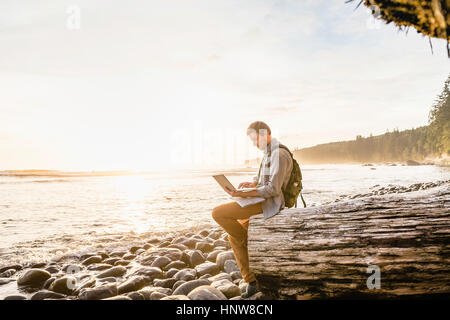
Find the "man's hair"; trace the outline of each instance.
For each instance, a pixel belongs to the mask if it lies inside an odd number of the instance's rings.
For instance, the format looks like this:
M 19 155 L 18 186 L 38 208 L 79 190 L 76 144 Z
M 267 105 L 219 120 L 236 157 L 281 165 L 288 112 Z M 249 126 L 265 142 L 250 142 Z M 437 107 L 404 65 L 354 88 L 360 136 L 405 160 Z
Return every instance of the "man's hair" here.
M 250 133 L 255 132 L 259 134 L 261 133 L 265 133 L 265 135 L 271 135 L 271 131 L 269 126 L 264 122 L 262 121 L 256 121 L 252 123 L 251 123 L 247 129 L 247 135 L 250 135 Z

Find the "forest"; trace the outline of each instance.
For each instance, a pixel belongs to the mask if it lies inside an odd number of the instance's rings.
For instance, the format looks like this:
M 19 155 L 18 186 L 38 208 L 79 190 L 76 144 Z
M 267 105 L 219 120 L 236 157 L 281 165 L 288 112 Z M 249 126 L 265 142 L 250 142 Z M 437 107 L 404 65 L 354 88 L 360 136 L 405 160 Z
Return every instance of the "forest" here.
M 399 131 L 398 128 L 380 135 L 365 137 L 358 135 L 355 140 L 326 143 L 307 148 L 299 149 L 294 150 L 294 155 L 299 162 L 304 164 L 347 163 L 393 163 L 409 161 L 415 161 L 421 163 L 426 163 L 433 159 L 438 159 L 438 162 L 445 163 L 445 159 L 450 155 L 450 102 L 449 98 L 450 82 L 450 74 L 445 82 L 443 90 L 437 97 L 433 104 L 429 113 L 428 125 L 407 130 Z

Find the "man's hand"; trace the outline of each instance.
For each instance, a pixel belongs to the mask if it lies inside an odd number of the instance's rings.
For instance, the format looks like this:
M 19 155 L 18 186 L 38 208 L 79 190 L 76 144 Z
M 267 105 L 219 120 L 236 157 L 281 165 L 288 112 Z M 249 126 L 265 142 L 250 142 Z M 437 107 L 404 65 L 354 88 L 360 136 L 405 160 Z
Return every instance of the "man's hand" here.
M 226 191 L 230 196 L 235 197 L 258 197 L 259 195 L 256 190 L 246 192 L 242 191 L 232 191 L 228 189 L 226 189 Z
M 239 184 L 238 189 L 243 188 L 252 188 L 256 187 L 256 184 L 253 182 L 243 182 Z

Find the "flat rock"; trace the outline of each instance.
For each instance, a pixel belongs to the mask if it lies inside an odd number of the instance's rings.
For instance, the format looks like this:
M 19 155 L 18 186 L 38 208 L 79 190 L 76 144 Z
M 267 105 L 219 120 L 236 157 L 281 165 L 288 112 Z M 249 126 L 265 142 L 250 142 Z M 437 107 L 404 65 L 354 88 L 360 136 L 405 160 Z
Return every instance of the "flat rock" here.
M 144 276 L 132 276 L 124 282 L 119 285 L 118 288 L 118 293 L 120 294 L 138 290 L 146 286 L 149 282 L 148 278 Z
M 194 269 L 187 268 L 179 271 L 174 275 L 175 278 L 179 280 L 189 281 L 195 279 L 197 274 L 196 270 Z
M 204 279 L 195 279 L 197 280 L 192 280 L 184 283 L 182 284 L 173 291 L 173 295 L 187 295 L 194 289 L 200 286 L 205 285 L 209 285 L 210 283 L 208 280 Z
M 219 290 L 215 288 L 208 285 L 204 285 L 196 288 L 191 291 L 187 296 L 192 300 L 227 300 L 226 296 Z
M 150 281 L 157 278 L 163 278 L 163 272 L 160 268 L 156 267 L 141 267 L 134 272 L 133 275 L 140 275 L 144 276 Z
M 155 279 L 153 284 L 158 287 L 171 288 L 172 288 L 175 283 L 180 280 L 173 277 L 172 278 L 162 279 Z
M 53 281 L 49 287 L 49 290 L 55 292 L 67 295 L 71 294 L 73 292 L 77 285 L 77 280 L 75 277 L 71 276 L 63 276 L 65 277 L 58 278 Z
M 239 287 L 233 283 L 226 279 L 222 279 L 211 283 L 211 287 L 213 287 L 219 290 L 229 299 L 236 296 L 240 296 L 241 295 L 241 291 Z
M 104 300 L 132 300 L 131 298 L 125 295 L 119 295 L 117 296 L 112 297 L 101 299 Z
M 98 263 L 102 262 L 103 258 L 101 256 L 97 255 L 86 258 L 82 263 L 84 265 L 88 265 L 96 263 Z
M 186 296 L 182 295 L 171 295 L 173 296 L 168 296 L 161 299 L 162 300 L 190 300 L 190 298 Z
M 224 271 L 230 274 L 233 272 L 239 272 L 240 270 L 238 266 L 236 261 L 229 259 L 231 260 L 226 260 L 224 264 Z
M 215 275 L 219 273 L 220 271 L 219 266 L 215 263 L 208 261 L 206 262 L 205 262 L 196 266 L 195 269 L 197 272 L 198 276 L 203 276 L 201 275 L 208 274 Z
M 51 277 L 51 274 L 47 271 L 40 269 L 31 269 L 27 271 L 22 275 L 22 276 L 18 278 L 17 283 L 19 285 L 28 285 L 38 287 L 44 284 L 45 281 Z
M 57 299 L 61 299 L 65 297 L 65 295 L 60 293 L 55 292 L 46 290 L 42 290 L 37 292 L 31 296 L 30 300 L 42 300 L 50 298 Z
M 28 299 L 24 296 L 20 295 L 8 295 L 10 296 L 6 296 L 3 300 L 25 300 Z
M 217 255 L 216 262 L 216 263 L 222 271 L 223 270 L 225 262 L 225 261 L 230 260 L 235 260 L 234 252 L 231 250 L 228 251 L 222 252 Z
M 162 269 L 171 262 L 173 262 L 169 258 L 165 256 L 161 256 L 161 257 L 156 258 L 151 265 L 151 267 L 157 267 Z
M 85 289 L 80 293 L 79 298 L 81 300 L 98 300 L 107 298 L 115 296 L 118 294 L 118 290 L 116 285 L 114 284 L 110 284 L 106 285 L 103 285 L 98 287 Z
M 115 277 L 119 277 L 123 275 L 127 272 L 127 269 L 125 267 L 121 266 L 115 266 L 109 269 L 108 269 L 97 275 L 97 278 Z

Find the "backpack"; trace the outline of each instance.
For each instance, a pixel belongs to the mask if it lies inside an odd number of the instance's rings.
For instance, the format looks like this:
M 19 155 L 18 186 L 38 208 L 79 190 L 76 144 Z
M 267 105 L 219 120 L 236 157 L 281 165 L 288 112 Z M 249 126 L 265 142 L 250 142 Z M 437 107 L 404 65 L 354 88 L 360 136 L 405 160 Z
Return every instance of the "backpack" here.
M 301 191 L 303 189 L 302 182 L 302 175 L 301 170 L 297 161 L 293 157 L 293 155 L 287 147 L 279 143 L 279 148 L 282 148 L 288 151 L 291 156 L 293 162 L 293 166 L 288 183 L 287 182 L 286 188 L 282 188 L 282 190 L 285 202 L 285 206 L 289 208 L 293 207 L 293 206 L 297 207 L 297 199 L 300 194 L 300 196 L 305 208 L 306 207 L 306 203 L 302 196 Z M 258 181 L 262 165 L 262 163 L 261 163 L 258 174 Z

